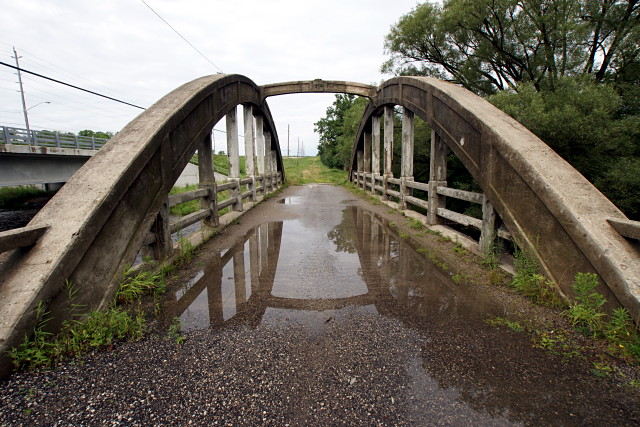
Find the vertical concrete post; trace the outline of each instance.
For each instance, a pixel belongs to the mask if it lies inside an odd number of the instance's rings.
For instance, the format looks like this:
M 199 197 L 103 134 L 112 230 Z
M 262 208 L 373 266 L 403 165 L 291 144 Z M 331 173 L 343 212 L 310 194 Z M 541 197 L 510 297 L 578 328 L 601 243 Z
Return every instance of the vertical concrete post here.
M 364 153 L 363 158 L 364 166 L 363 187 L 366 191 L 368 188 L 368 174 L 370 177 L 372 164 L 371 162 L 372 140 L 372 136 L 370 131 L 365 130 L 363 135 L 364 139 Z
M 376 178 L 380 176 L 380 135 L 381 137 L 380 128 L 380 116 L 372 116 L 372 132 L 371 130 L 372 138 L 372 191 L 375 195 Z
M 255 115 L 256 135 L 256 152 L 257 170 L 257 174 L 263 178 L 262 182 L 263 186 L 263 191 L 266 190 L 264 177 L 265 171 L 265 135 L 263 125 L 263 116 L 260 114 Z
M 361 179 L 364 169 L 364 150 L 360 149 L 357 152 L 357 178 L 356 182 L 358 186 L 361 186 Z
M 213 168 L 213 159 L 212 152 L 211 133 L 208 133 L 198 148 L 198 156 L 199 188 L 204 188 L 208 190 L 208 195 L 200 199 L 200 208 L 209 210 L 210 216 L 201 221 L 203 228 L 212 228 L 218 226 L 217 203 L 216 204 L 217 196 L 215 190 L 216 185 L 215 180 L 215 176 Z
M 384 160 L 383 197 L 384 201 L 388 199 L 387 191 L 388 189 L 388 184 L 387 179 L 393 177 L 392 164 L 393 160 L 394 116 L 394 110 L 393 106 L 384 106 Z
M 406 181 L 413 181 L 414 142 L 414 128 L 415 122 L 414 117 L 414 113 L 406 108 L 403 109 L 402 134 L 402 139 L 401 178 L 401 191 L 400 204 L 402 209 L 407 209 L 407 205 L 405 197 L 412 194 L 412 189 L 406 186 Z
M 275 187 L 278 188 L 280 185 L 282 176 L 281 175 L 280 171 L 278 170 L 277 155 L 276 151 L 274 149 L 272 152 L 272 171 L 274 174 L 275 183 Z
M 496 213 L 491 203 L 485 194 L 483 197 L 483 201 L 482 208 L 483 216 L 481 234 L 479 243 L 482 253 L 488 257 L 493 249 L 492 247 L 496 236 Z
M 229 181 L 235 181 L 237 185 L 231 192 L 231 198 L 235 198 L 236 202 L 233 206 L 233 211 L 242 211 L 242 203 L 240 183 L 240 173 L 239 150 L 238 135 L 237 112 L 237 107 L 235 107 L 227 113 L 226 118 L 227 140 L 228 165 L 229 171 Z
M 447 186 L 447 146 L 438 134 L 432 129 L 431 138 L 430 171 L 429 187 L 428 190 L 429 194 L 428 207 L 428 220 L 431 225 L 441 223 L 437 213 L 437 209 L 445 207 L 446 197 L 437 194 L 437 186 Z
M 264 132 L 265 140 L 264 148 L 265 152 L 264 157 L 264 170 L 265 168 L 263 185 L 265 193 L 273 191 L 272 178 L 272 163 L 271 158 L 272 154 L 271 149 L 271 133 L 268 131 Z
M 255 161 L 255 142 L 254 123 L 253 106 L 249 104 L 243 104 L 244 116 L 244 128 L 245 136 L 244 140 L 245 146 L 245 167 L 247 176 L 251 177 L 252 181 L 250 185 L 252 193 L 252 201 L 256 201 L 256 183 L 255 178 L 256 174 Z

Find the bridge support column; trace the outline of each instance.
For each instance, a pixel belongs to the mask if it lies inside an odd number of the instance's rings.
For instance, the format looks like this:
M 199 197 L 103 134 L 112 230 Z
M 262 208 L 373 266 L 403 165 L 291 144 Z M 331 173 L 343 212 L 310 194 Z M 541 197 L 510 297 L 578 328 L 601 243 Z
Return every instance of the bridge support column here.
M 393 158 L 394 118 L 394 111 L 393 106 L 384 106 L 384 161 L 383 196 L 383 200 L 388 200 L 388 178 L 393 178 L 392 164 Z
M 237 112 L 237 108 L 233 107 L 226 115 L 227 145 L 229 176 L 229 181 L 235 181 L 237 185 L 234 189 L 230 190 L 231 198 L 236 200 L 236 202 L 233 206 L 233 211 L 242 211 L 242 201 L 240 181 L 240 171 L 239 152 L 238 135 Z
M 438 134 L 432 129 L 431 136 L 430 178 L 428 192 L 428 221 L 430 225 L 439 224 L 441 221 L 437 214 L 437 208 L 445 208 L 446 198 L 437 194 L 437 186 L 447 186 L 447 146 Z
M 152 224 L 151 232 L 155 237 L 155 241 L 149 245 L 141 247 L 141 257 L 150 257 L 157 261 L 161 261 L 173 255 L 173 244 L 171 238 L 168 199 L 165 199 L 157 215 L 153 225 Z
M 215 176 L 213 168 L 213 163 L 211 137 L 209 132 L 202 142 L 198 150 L 198 154 L 199 188 L 204 188 L 208 190 L 208 195 L 200 200 L 200 208 L 209 210 L 210 216 L 202 221 L 202 228 L 212 228 L 218 226 L 217 203 L 217 195 L 215 191 L 216 187 Z
M 250 183 L 252 194 L 252 201 L 257 201 L 256 186 L 256 182 L 255 178 L 256 174 L 255 159 L 255 142 L 254 123 L 253 106 L 249 104 L 243 105 L 244 115 L 244 128 L 245 136 L 244 140 L 245 144 L 245 167 L 247 176 L 252 178 L 251 185 Z
M 412 189 L 406 185 L 407 181 L 413 181 L 414 142 L 414 126 L 415 122 L 414 117 L 414 113 L 406 108 L 403 108 L 402 136 L 401 181 L 401 185 L 400 204 L 402 209 L 407 209 L 406 197 L 412 195 Z
M 265 134 L 265 153 L 264 166 L 265 172 L 263 184 L 265 194 L 274 190 L 273 185 L 272 163 L 271 138 L 271 134 L 268 130 Z
M 372 135 L 370 131 L 365 130 L 364 135 L 364 150 L 363 159 L 364 165 L 363 187 L 366 192 L 368 189 L 368 182 L 371 175 L 372 161 L 371 157 L 372 147 Z
M 364 172 L 364 150 L 358 150 L 357 153 L 357 177 L 356 182 L 358 186 L 364 186 L 361 184 L 365 181 L 361 178 Z
M 376 178 L 380 176 L 380 116 L 372 116 L 372 128 L 371 132 L 372 138 L 372 193 L 376 194 Z
M 266 194 L 265 162 L 265 141 L 266 141 L 263 122 L 263 116 L 259 114 L 255 115 L 256 135 L 256 158 L 257 174 L 262 178 L 262 182 L 263 194 Z

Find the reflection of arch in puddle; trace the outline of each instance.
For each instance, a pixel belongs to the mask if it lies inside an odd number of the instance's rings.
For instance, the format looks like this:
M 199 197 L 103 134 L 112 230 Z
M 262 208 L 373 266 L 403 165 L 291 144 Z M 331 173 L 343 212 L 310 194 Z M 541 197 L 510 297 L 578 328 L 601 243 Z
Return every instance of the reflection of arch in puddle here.
M 409 239 L 403 238 L 391 227 L 389 221 L 372 212 L 353 206 L 347 209 L 355 224 L 353 238 L 360 261 L 362 273 L 370 293 L 377 294 L 375 306 L 379 313 L 394 315 L 399 313 L 418 315 L 422 317 L 439 316 L 468 316 L 470 312 L 478 308 L 474 296 L 452 281 L 449 275 L 443 272 L 432 262 L 423 255 L 417 252 Z
M 423 256 L 416 252 L 406 239 L 401 238 L 389 225 L 388 221 L 373 213 L 352 205 L 344 210 L 342 222 L 326 235 L 336 246 L 336 252 L 357 253 L 361 269 L 352 273 L 361 276 L 366 284 L 367 293 L 343 298 L 302 299 L 277 297 L 272 294 L 283 236 L 283 222 L 272 222 L 263 224 L 251 230 L 235 245 L 224 253 L 211 256 L 205 269 L 194 277 L 167 307 L 168 315 L 181 317 L 182 328 L 186 330 L 230 323 L 259 324 L 267 308 L 315 311 L 336 310 L 349 306 L 375 306 L 379 313 L 394 314 L 408 310 L 421 316 L 438 315 L 459 315 L 468 313 L 472 302 L 462 289 Z
M 205 328 L 210 324 L 214 325 L 221 324 L 240 313 L 245 312 L 249 300 L 262 294 L 265 289 L 270 292 L 279 255 L 282 235 L 282 222 L 270 222 L 251 229 L 239 242 L 225 252 L 214 254 L 207 259 L 205 269 L 197 274 L 184 288 L 177 291 L 174 299 L 166 303 L 165 309 L 169 318 L 180 317 L 182 330 Z

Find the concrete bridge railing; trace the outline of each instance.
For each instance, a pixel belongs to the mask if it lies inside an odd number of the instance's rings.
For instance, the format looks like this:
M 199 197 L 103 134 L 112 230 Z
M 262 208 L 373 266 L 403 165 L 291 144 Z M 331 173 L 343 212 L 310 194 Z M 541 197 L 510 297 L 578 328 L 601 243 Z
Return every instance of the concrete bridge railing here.
M 571 284 L 577 272 L 596 272 L 604 282 L 601 291 L 612 304 L 625 306 L 637 322 L 640 318 L 640 254 L 637 240 L 640 236 L 640 223 L 631 221 L 577 171 L 523 126 L 483 99 L 458 86 L 431 78 L 415 77 L 398 77 L 384 82 L 371 99 L 362 119 L 354 146 L 351 164 L 351 179 L 370 191 L 396 201 L 399 207 L 430 226 L 438 226 L 448 221 L 481 229 L 480 248 L 487 253 L 496 237 L 511 238 L 537 259 L 543 272 L 565 297 L 572 298 Z M 431 126 L 429 182 L 416 182 L 413 177 L 414 143 L 414 119 L 416 115 Z M 483 195 L 447 187 L 447 157 L 449 150 L 457 156 L 483 190 Z M 393 177 L 393 110 L 395 106 L 402 106 L 401 177 Z M 457 198 L 482 205 L 482 220 L 445 209 L 446 197 Z M 428 194 L 426 198 L 413 197 L 414 188 Z M 427 211 L 425 216 L 409 210 L 412 205 Z M 385 138 L 381 141 L 381 117 Z
M 248 208 L 285 180 L 282 161 L 275 125 L 259 87 L 246 77 L 235 75 L 216 75 L 197 79 L 176 89 L 137 117 L 115 136 L 75 174 L 25 228 L 0 234 L 0 250 L 6 251 L 0 264 L 0 368 L 5 374 L 10 367 L 6 351 L 19 343 L 34 328 L 38 304 L 44 303 L 53 319 L 49 324 L 54 329 L 68 314 L 69 302 L 64 291 L 65 282 L 70 281 L 79 289 L 74 304 L 89 310 L 102 308 L 111 302 L 121 273 L 130 265 L 140 248 L 146 245 L 146 253 L 162 258 L 170 255 L 173 247 L 169 233 L 193 221 L 204 220 L 204 227 L 214 227 L 222 220 L 217 212 L 228 204 L 233 207 L 231 217 Z M 219 185 L 215 182 L 210 140 L 213 125 L 226 116 L 229 160 L 229 182 Z M 190 194 L 168 197 L 169 191 L 197 149 L 199 153 L 200 188 Z M 201 209 L 178 224 L 168 224 L 167 215 L 169 205 L 195 198 L 201 199 Z M 243 106 L 245 129 L 246 178 L 240 178 L 236 109 L 239 104 Z M 231 191 L 233 196 L 228 202 L 218 201 L 217 194 L 224 190 Z

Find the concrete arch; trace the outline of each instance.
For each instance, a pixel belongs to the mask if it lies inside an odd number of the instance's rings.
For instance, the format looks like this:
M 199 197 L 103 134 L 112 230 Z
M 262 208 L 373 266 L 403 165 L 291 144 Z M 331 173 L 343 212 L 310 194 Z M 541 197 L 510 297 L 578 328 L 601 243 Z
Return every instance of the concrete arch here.
M 36 309 L 40 301 L 47 303 L 52 316 L 58 321 L 62 319 L 67 300 L 64 290 L 65 281 L 70 280 L 78 290 L 74 303 L 84 305 L 87 309 L 100 308 L 111 301 L 120 274 L 133 259 L 144 240 L 167 194 L 196 150 L 218 121 L 239 104 L 253 104 L 263 117 L 265 130 L 271 132 L 271 147 L 276 153 L 278 170 L 283 173 L 282 160 L 275 126 L 268 108 L 261 97 L 260 87 L 242 75 L 214 75 L 196 79 L 172 91 L 132 121 L 81 168 L 31 222 L 29 227 L 47 227 L 46 231 L 32 248 L 12 251 L 8 261 L 0 265 L 0 275 L 3 279 L 0 306 L 0 338 L 1 368 L 7 368 L 6 351 L 19 343 L 36 322 Z
M 284 82 L 265 85 L 261 86 L 261 98 L 265 99 L 270 96 L 300 93 L 343 93 L 363 96 L 371 99 L 376 93 L 376 87 L 369 85 L 355 82 L 341 81 L 326 81 L 319 78 L 314 80 Z
M 483 99 L 459 86 L 428 77 L 397 77 L 384 82 L 378 89 L 365 112 L 359 128 L 353 150 L 351 172 L 357 169 L 357 151 L 362 150 L 373 116 L 379 116 L 381 108 L 386 105 L 401 105 L 426 121 L 473 175 L 517 242 L 536 256 L 546 275 L 568 296 L 572 295 L 571 284 L 577 272 L 595 272 L 602 278 L 607 286 L 601 289 L 612 303 L 617 302 L 628 309 L 636 321 L 640 318 L 640 255 L 637 249 L 611 226 L 607 220 L 627 220 L 626 216 L 576 170 L 522 125 Z

